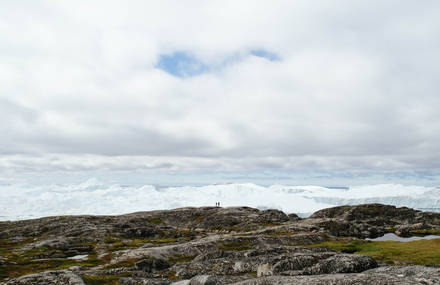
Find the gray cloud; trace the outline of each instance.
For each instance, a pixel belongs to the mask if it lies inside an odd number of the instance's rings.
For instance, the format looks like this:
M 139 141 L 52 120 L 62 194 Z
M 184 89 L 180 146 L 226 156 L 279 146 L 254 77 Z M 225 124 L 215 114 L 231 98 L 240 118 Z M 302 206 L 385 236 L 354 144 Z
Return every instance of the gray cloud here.
M 31 1 L 26 6 L 12 1 L 0 3 L 0 170 L 7 172 L 104 169 L 108 170 L 209 171 L 240 171 L 259 169 L 299 170 L 303 169 L 328 170 L 348 169 L 393 171 L 408 170 L 439 171 L 440 136 L 438 83 L 440 71 L 438 1 L 384 1 L 355 2 L 349 1 L 278 1 L 256 5 L 253 1 L 189 2 L 162 1 L 156 4 L 139 1 L 125 3 L 121 1 L 63 2 Z M 167 73 L 159 62 L 163 56 L 180 52 L 190 54 L 207 68 L 189 77 L 180 78 Z

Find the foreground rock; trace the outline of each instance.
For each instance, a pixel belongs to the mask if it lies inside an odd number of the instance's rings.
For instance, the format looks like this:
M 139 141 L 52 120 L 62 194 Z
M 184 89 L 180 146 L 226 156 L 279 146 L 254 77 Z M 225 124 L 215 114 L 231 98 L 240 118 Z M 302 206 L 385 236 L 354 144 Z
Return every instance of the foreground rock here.
M 292 277 L 274 276 L 247 280 L 242 282 L 232 283 L 235 285 L 270 285 L 274 284 L 297 285 L 331 285 L 366 285 L 377 284 L 386 285 L 397 284 L 401 285 L 420 284 L 431 285 L 440 284 L 440 274 L 438 270 L 434 268 L 430 268 L 419 266 L 409 266 L 407 267 L 383 267 L 356 274 L 337 274 L 306 276 L 298 276 Z
M 393 232 L 401 236 L 407 236 L 411 235 L 411 231 L 420 230 L 440 229 L 440 213 L 423 212 L 404 207 L 398 208 L 393 206 L 377 204 L 366 204 L 357 206 L 343 206 L 324 209 L 316 212 L 307 220 L 313 224 L 328 231 L 331 234 L 337 236 L 347 236 L 363 238 L 374 238 L 383 235 L 388 232 Z
M 5 284 L 15 285 L 38 284 L 61 284 L 80 285 L 84 285 L 84 282 L 80 276 L 70 271 L 66 270 L 60 271 L 52 271 L 44 272 L 36 274 L 32 274 L 11 280 Z
M 437 268 L 418 266 L 394 267 L 379 265 L 377 261 L 368 256 L 338 252 L 313 245 L 327 241 L 337 240 L 341 237 L 373 237 L 392 230 L 398 234 L 407 234 L 416 229 L 435 230 L 440 228 L 440 214 L 419 212 L 411 209 L 374 204 L 366 205 L 337 207 L 319 211 L 304 220 L 292 214 L 288 216 L 277 210 L 262 211 L 246 207 L 223 208 L 211 207 L 177 209 L 168 211 L 150 211 L 118 216 L 65 216 L 13 222 L 0 222 L 0 284 L 215 284 L 440 284 Z

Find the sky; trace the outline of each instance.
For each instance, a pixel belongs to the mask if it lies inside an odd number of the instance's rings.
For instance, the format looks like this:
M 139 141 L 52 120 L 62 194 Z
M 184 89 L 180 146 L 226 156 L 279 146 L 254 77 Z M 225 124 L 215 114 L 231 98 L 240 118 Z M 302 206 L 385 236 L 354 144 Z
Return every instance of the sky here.
M 280 182 L 340 185 L 389 181 L 437 185 L 440 172 L 440 54 L 440 1 L 354 1 L 348 0 L 224 1 L 24 1 L 0 1 L 0 182 L 23 178 L 65 180 L 89 176 L 122 177 L 126 180 L 161 183 L 213 183 L 234 180 L 270 183 Z

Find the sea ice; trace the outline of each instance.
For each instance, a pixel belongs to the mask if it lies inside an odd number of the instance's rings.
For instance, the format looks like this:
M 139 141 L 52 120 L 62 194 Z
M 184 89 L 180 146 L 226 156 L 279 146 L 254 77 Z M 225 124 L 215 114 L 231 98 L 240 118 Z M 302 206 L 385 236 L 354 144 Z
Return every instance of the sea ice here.
M 397 184 L 385 184 L 350 187 L 346 189 L 334 189 L 316 186 L 292 186 L 274 185 L 266 187 L 250 183 L 157 188 L 151 185 L 137 186 L 122 186 L 118 184 L 107 184 L 95 179 L 90 179 L 80 184 L 54 185 L 40 185 L 8 184 L 0 185 L 0 220 L 16 220 L 58 215 L 77 215 L 82 214 L 113 215 L 141 211 L 168 209 L 191 206 L 214 206 L 216 202 L 220 202 L 222 206 L 248 206 L 262 209 L 273 208 L 281 210 L 287 213 L 295 213 L 306 216 L 320 209 L 346 204 L 379 203 L 422 209 L 440 209 L 440 190 L 434 187 L 414 186 L 408 186 Z

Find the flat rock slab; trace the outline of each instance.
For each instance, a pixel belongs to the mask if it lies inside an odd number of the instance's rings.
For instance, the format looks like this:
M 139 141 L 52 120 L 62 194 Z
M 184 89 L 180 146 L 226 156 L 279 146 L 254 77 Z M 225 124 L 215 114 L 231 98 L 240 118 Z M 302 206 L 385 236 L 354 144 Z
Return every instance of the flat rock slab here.
M 277 284 L 292 285 L 362 285 L 389 285 L 394 284 L 405 285 L 416 284 L 435 285 L 440 284 L 440 271 L 438 268 L 434 268 L 419 266 L 407 266 L 403 267 L 393 266 L 388 267 L 382 267 L 366 271 L 362 273 L 342 274 L 315 275 L 307 276 L 291 276 L 293 277 L 275 276 L 257 278 L 234 283 L 234 285 L 273 285 Z

